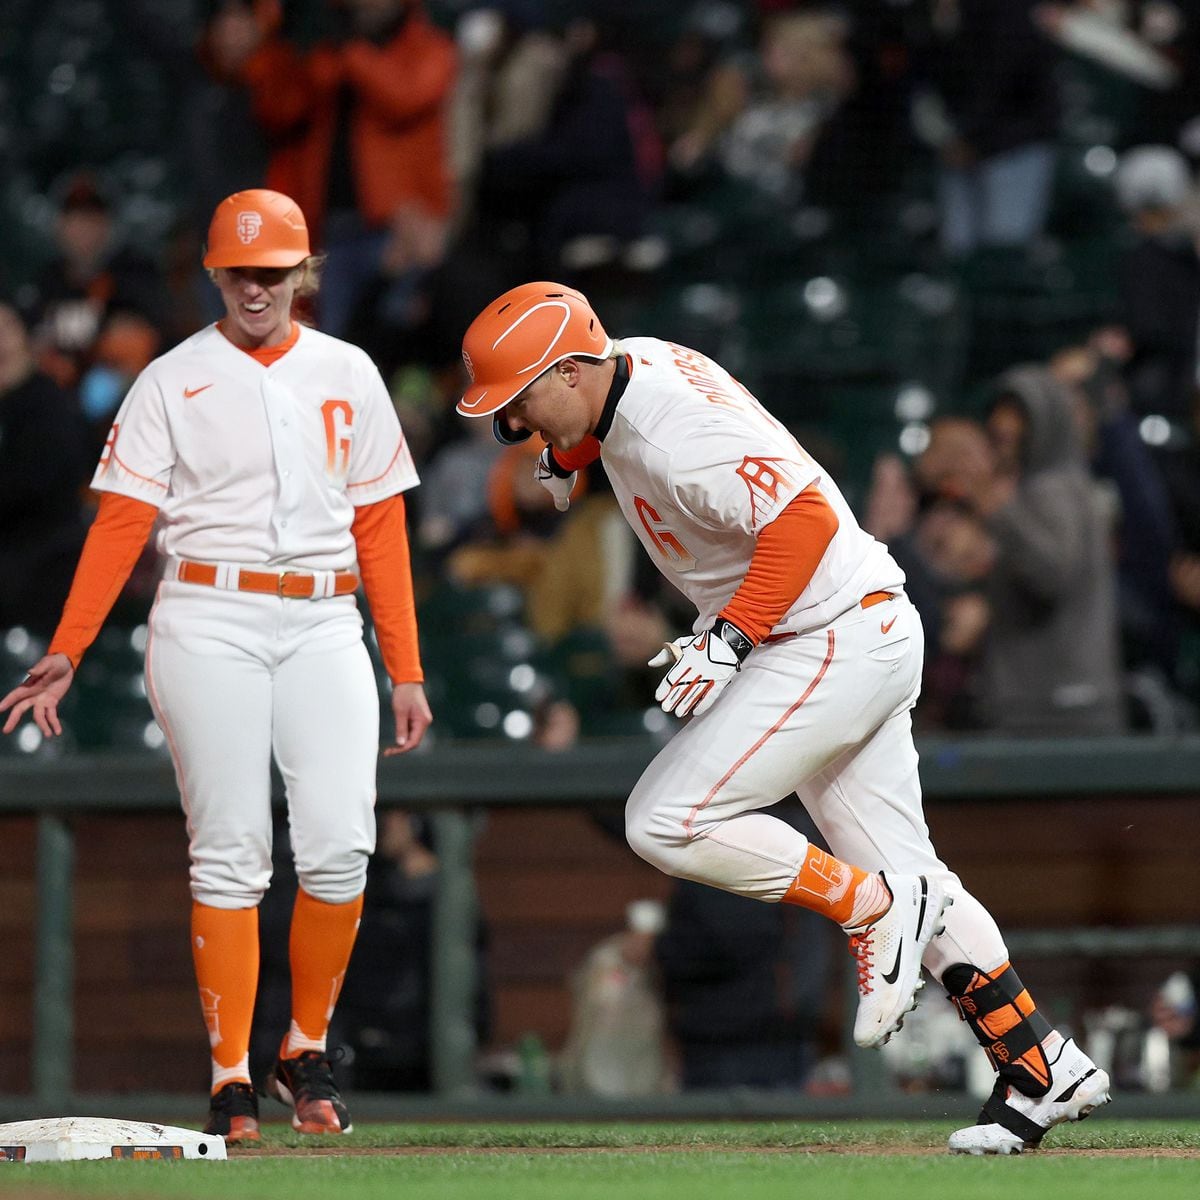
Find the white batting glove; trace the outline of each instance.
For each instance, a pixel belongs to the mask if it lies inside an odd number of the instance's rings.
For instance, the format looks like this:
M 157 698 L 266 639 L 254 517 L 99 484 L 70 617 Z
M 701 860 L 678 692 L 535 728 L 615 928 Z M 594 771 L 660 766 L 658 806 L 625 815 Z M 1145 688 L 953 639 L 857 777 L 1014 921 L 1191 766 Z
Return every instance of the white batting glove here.
M 577 472 L 572 472 L 565 477 L 558 473 L 557 465 L 553 463 L 551 447 L 547 446 L 540 454 L 535 465 L 534 476 L 537 481 L 548 490 L 554 500 L 555 508 L 561 512 L 568 511 L 570 504 L 570 497 L 577 481 Z
M 681 637 L 666 645 L 647 665 L 654 666 L 673 664 L 658 686 L 654 697 L 665 711 L 679 716 L 700 715 L 710 708 L 740 668 L 741 663 L 754 645 L 729 621 L 721 620 L 712 628 L 697 635 Z

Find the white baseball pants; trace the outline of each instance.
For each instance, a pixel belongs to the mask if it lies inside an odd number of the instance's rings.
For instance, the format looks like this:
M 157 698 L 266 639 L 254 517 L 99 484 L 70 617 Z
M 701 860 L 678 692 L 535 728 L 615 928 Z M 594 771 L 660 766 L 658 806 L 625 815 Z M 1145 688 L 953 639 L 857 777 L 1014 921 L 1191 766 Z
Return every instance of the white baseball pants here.
M 865 608 L 855 607 L 822 630 L 758 646 L 711 710 L 685 725 L 651 763 L 630 795 L 626 810 L 627 837 L 635 852 L 667 873 L 768 902 L 779 902 L 804 862 L 808 841 L 800 832 L 762 811 L 795 791 L 835 856 L 860 868 L 940 876 L 955 899 L 946 916 L 946 932 L 931 943 L 923 963 L 936 979 L 953 963 L 967 962 L 989 971 L 1008 959 L 1007 950 L 995 921 L 937 856 L 924 821 L 916 752 L 911 734 L 911 709 L 919 694 L 924 647 L 920 617 L 906 596 Z
M 163 581 L 152 611 L 146 658 L 147 687 L 153 710 L 168 739 L 187 822 L 193 899 L 216 908 L 257 906 L 271 879 L 270 761 L 273 754 L 286 787 L 291 838 L 300 885 L 312 896 L 332 905 L 350 902 L 364 890 L 367 860 L 375 845 L 375 783 L 379 738 L 378 688 L 362 636 L 362 621 L 353 596 L 312 600 L 290 599 Z

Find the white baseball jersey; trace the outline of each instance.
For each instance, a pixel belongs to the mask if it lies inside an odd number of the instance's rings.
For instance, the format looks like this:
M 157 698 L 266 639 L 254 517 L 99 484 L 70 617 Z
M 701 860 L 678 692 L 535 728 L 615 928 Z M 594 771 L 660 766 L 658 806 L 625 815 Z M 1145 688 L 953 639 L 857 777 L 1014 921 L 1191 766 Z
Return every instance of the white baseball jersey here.
M 773 632 L 804 632 L 822 627 L 873 591 L 901 587 L 905 576 L 883 545 L 861 529 L 835 483 L 775 418 L 723 368 L 699 352 L 654 338 L 628 338 L 618 344 L 631 362 L 630 379 L 602 444 L 602 460 L 625 517 L 662 573 L 697 606 L 696 632 L 708 627 L 744 580 L 759 535 L 804 488 L 815 485 L 835 511 L 840 525 L 808 586 L 775 626 Z
M 361 349 L 301 325 L 296 344 L 269 367 L 259 363 L 210 325 L 148 365 L 128 393 L 116 418 L 91 486 L 155 504 L 163 514 L 157 549 L 165 555 L 195 560 L 317 570 L 346 570 L 355 564 L 355 547 L 350 531 L 354 506 L 375 502 L 415 486 L 419 479 L 389 396 L 376 367 Z

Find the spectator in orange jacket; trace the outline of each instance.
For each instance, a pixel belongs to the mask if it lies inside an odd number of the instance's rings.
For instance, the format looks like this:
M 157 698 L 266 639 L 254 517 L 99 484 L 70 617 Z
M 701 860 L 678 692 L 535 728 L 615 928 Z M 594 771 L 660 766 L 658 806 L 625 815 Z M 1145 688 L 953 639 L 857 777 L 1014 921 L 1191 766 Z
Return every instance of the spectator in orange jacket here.
M 366 285 L 385 269 L 397 282 L 386 302 L 400 310 L 413 302 L 414 289 L 424 271 L 439 261 L 452 199 L 445 116 L 457 69 L 453 40 L 430 23 L 419 0 L 328 0 L 324 36 L 305 51 L 247 12 L 244 21 L 248 52 L 240 73 L 250 89 L 254 111 L 269 139 L 270 156 L 266 184 L 296 198 L 328 256 L 317 317 L 323 329 L 337 337 L 346 332 Z

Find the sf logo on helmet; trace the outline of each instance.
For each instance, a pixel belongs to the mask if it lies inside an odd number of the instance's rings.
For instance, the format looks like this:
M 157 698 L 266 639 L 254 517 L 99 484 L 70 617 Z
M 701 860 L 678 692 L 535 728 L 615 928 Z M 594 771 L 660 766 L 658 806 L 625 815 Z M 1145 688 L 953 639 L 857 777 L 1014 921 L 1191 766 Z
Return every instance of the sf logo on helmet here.
M 474 366 L 470 356 L 465 349 L 461 352 L 464 365 L 473 384 L 476 378 Z
M 248 245 L 259 236 L 263 223 L 262 215 L 256 211 L 245 211 L 238 214 L 237 229 L 237 234 L 241 242 Z

